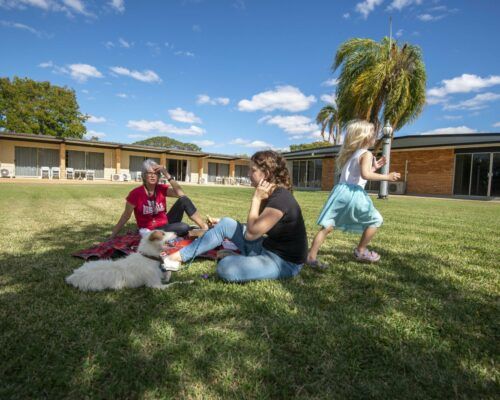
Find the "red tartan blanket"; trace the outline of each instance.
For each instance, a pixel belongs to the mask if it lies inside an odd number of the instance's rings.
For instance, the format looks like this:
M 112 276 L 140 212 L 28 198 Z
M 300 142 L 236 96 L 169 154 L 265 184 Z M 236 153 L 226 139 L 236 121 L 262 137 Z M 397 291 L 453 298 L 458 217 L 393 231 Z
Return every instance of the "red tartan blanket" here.
M 73 253 L 72 256 L 86 260 L 106 259 L 128 255 L 137 251 L 137 250 L 141 237 L 138 233 L 128 233 L 125 235 L 116 237 L 89 248 Z M 164 250 L 167 254 L 173 253 L 192 243 L 196 239 L 192 238 L 184 238 L 180 237 L 175 239 L 166 246 Z M 217 259 L 217 251 L 226 248 L 233 248 L 234 246 L 231 241 L 226 240 L 224 245 L 218 247 L 198 256 L 202 258 Z

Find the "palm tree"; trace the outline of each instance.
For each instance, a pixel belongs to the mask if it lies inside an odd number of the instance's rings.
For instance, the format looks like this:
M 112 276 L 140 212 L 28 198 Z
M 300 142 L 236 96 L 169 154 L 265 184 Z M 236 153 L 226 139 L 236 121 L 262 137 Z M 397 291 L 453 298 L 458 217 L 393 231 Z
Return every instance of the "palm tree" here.
M 348 40 L 341 45 L 336 54 L 332 70 L 336 71 L 341 65 L 342 67 L 338 80 L 337 93 L 337 101 L 340 124 L 344 126 L 348 121 L 357 118 L 365 119 L 375 124 L 378 132 L 382 122 L 389 121 L 395 131 L 399 130 L 406 124 L 412 121 L 422 112 L 425 101 L 426 73 L 421 51 L 418 46 L 404 44 L 401 48 L 393 40 L 386 37 L 379 43 L 369 39 L 356 38 Z
M 316 122 L 322 126 L 321 133 L 323 140 L 331 143 L 336 144 L 337 142 L 340 130 L 339 123 L 338 115 L 338 111 L 335 105 L 331 104 L 323 107 L 318 114 L 316 118 Z M 328 141 L 325 137 L 325 131 L 327 127 L 329 132 Z
M 381 123 L 390 124 L 394 132 L 401 129 L 404 125 L 414 120 L 422 112 L 425 102 L 426 73 L 421 51 L 418 46 L 404 44 L 401 48 L 390 38 L 385 37 L 380 43 L 367 39 L 356 38 L 348 40 L 341 45 L 336 54 L 332 70 L 336 71 L 341 65 L 342 67 L 338 80 L 337 93 L 337 99 L 339 119 L 341 126 L 345 126 L 351 119 L 359 118 L 368 120 L 374 123 L 377 133 L 381 127 Z M 389 137 L 380 139 L 374 148 L 376 153 L 383 142 L 383 155 L 389 160 L 390 150 L 393 134 Z M 387 182 L 381 182 L 379 193 L 379 198 L 387 198 Z M 382 169 L 382 173 L 387 173 L 389 169 L 389 162 Z

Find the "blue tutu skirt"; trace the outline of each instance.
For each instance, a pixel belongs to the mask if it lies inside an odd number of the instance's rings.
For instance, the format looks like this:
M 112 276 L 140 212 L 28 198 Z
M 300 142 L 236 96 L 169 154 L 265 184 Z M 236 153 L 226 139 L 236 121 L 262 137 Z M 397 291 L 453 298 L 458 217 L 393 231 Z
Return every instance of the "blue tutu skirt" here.
M 362 233 L 367 227 L 380 227 L 383 222 L 383 218 L 375 208 L 371 199 L 361 186 L 343 183 L 335 185 L 318 218 L 317 223 L 323 227 L 333 227 L 338 230 L 357 233 Z

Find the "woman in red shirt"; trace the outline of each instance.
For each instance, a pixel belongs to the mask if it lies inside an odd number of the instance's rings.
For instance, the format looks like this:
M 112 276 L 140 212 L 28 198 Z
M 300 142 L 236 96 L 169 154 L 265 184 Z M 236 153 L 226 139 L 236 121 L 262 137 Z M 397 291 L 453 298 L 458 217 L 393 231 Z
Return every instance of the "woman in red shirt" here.
M 189 225 L 181 221 L 185 212 L 194 223 L 203 229 L 208 229 L 207 225 L 203 220 L 190 199 L 185 195 L 180 186 L 163 166 L 161 166 L 152 160 L 144 160 L 142 171 L 143 185 L 132 190 L 127 196 L 126 201 L 125 210 L 113 230 L 110 238 L 114 238 L 134 213 L 137 223 L 139 229 L 145 228 L 150 230 L 157 229 L 175 233 L 180 236 L 185 235 L 189 229 Z M 177 197 L 178 199 L 167 213 L 166 210 L 167 207 L 166 202 L 166 197 Z M 160 184 L 159 181 L 161 173 L 165 176 L 169 184 Z

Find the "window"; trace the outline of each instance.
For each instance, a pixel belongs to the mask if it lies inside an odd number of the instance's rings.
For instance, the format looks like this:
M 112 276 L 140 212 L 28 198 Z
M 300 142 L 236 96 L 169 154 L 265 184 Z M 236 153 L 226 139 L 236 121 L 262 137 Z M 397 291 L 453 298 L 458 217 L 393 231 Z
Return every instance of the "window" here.
M 222 178 L 230 176 L 229 175 L 229 164 L 217 163 L 209 162 L 208 165 L 208 182 L 216 182 L 218 177 Z
M 96 152 L 89 152 L 68 150 L 66 153 L 66 165 L 68 168 L 72 168 L 76 170 L 95 170 L 95 178 L 104 178 L 104 153 Z
M 158 164 L 160 164 L 160 158 L 154 158 L 142 156 L 130 156 L 129 171 L 131 175 L 131 178 L 135 180 L 137 177 L 137 172 L 141 172 L 143 163 L 146 159 L 150 159 Z
M 40 176 L 40 167 L 59 167 L 60 162 L 59 157 L 59 150 L 42 148 L 19 147 L 15 146 L 15 172 L 17 176 Z
M 292 168 L 292 176 L 293 186 L 300 188 L 321 188 L 322 170 L 322 159 L 313 159 L 311 160 L 297 160 L 293 161 Z

